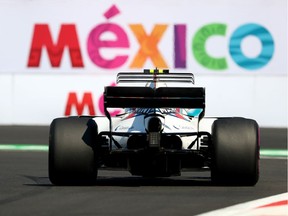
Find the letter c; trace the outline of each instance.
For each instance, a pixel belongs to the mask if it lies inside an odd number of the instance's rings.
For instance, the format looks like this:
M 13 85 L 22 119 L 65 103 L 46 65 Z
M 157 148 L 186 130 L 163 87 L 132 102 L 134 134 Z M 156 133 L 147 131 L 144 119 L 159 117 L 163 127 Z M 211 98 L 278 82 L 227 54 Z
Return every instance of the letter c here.
M 205 49 L 206 42 L 209 38 L 210 37 L 216 35 L 225 36 L 226 30 L 226 25 L 224 24 L 214 23 L 216 24 L 209 24 L 204 26 L 196 32 L 196 33 L 193 39 L 192 46 L 192 50 L 196 60 L 202 65 L 205 67 L 209 69 L 216 70 L 222 70 L 227 69 L 227 63 L 225 58 L 217 58 L 210 56 L 206 51 L 206 47 Z

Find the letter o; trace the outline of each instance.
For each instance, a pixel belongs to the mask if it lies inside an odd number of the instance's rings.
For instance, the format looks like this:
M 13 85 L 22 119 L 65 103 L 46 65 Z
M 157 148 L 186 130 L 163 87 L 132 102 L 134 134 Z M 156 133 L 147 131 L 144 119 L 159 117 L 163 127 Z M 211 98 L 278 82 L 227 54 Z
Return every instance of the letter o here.
M 250 23 L 241 26 L 235 30 L 231 37 L 229 45 L 229 51 L 232 58 L 239 66 L 249 70 L 255 70 L 261 68 L 267 64 L 271 59 L 273 55 L 274 51 L 274 43 L 273 38 L 268 30 L 262 26 L 257 24 Z M 241 43 L 244 38 L 251 35 L 257 37 L 261 41 L 262 49 L 260 53 L 257 57 L 253 58 L 249 58 L 244 55 L 241 49 Z

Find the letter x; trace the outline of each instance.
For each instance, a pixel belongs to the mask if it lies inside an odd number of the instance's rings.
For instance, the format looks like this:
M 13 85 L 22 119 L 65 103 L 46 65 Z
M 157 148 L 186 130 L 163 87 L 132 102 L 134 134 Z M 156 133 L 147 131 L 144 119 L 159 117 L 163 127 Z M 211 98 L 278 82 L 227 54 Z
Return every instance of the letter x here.
M 157 45 L 161 38 L 167 27 L 167 25 L 155 25 L 152 31 L 151 35 L 147 35 L 142 25 L 140 24 L 136 24 L 134 25 L 130 25 L 130 27 L 137 39 L 139 43 L 140 47 L 130 66 L 130 68 L 141 68 L 143 67 L 146 60 L 150 57 L 155 67 L 164 68 L 168 68 L 166 63 L 162 56 L 157 47 Z

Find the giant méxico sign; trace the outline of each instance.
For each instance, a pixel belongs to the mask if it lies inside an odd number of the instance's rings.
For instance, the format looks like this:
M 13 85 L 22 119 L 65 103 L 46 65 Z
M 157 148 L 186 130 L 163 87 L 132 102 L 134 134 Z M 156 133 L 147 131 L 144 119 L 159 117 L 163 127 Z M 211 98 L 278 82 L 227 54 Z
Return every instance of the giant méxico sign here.
M 140 71 L 144 68 L 168 68 L 174 72 L 191 72 L 195 74 L 196 85 L 205 86 L 207 91 L 207 116 L 216 116 L 239 115 L 259 120 L 259 123 L 268 126 L 286 126 L 287 112 L 287 93 L 286 89 L 287 65 L 287 0 L 281 0 L 244 0 L 240 1 L 218 0 L 199 1 L 195 0 L 168 1 L 126 0 L 125 2 L 116 0 L 94 0 L 69 1 L 69 6 L 66 1 L 35 1 L 21 0 L 0 2 L 0 24 L 1 28 L 0 41 L 0 97 L 2 102 L 0 110 L 0 124 L 48 124 L 54 116 L 85 115 L 103 115 L 103 86 L 115 85 L 115 74 L 122 71 Z M 117 114 L 120 110 L 112 109 L 111 114 Z M 278 112 L 273 112 L 276 103 Z M 267 118 L 268 114 L 274 118 Z
M 85 62 L 89 61 L 95 68 L 111 70 L 121 69 L 125 66 L 131 69 L 142 69 L 148 61 L 152 62 L 153 66 L 161 68 L 187 69 L 189 61 L 194 61 L 202 67 L 210 71 L 227 71 L 229 67 L 228 59 L 241 68 L 247 71 L 255 71 L 264 67 L 270 62 L 274 54 L 275 48 L 275 43 L 273 35 L 263 23 L 247 22 L 249 23 L 241 23 L 228 34 L 227 31 L 228 26 L 226 23 L 216 22 L 207 23 L 200 27 L 193 33 L 189 32 L 189 23 L 166 24 L 162 24 L 155 23 L 149 30 L 144 24 L 138 23 L 130 23 L 124 28 L 122 23 L 113 22 L 113 18 L 121 13 L 117 5 L 113 5 L 104 12 L 105 22 L 96 23 L 95 25 L 88 33 L 84 49 L 79 45 L 85 41 L 79 41 L 79 32 L 77 24 L 73 23 L 59 23 L 60 29 L 56 37 L 53 38 L 49 23 L 35 23 L 34 25 L 27 62 L 27 68 L 37 68 L 41 67 L 41 58 L 45 58 L 49 60 L 51 67 L 56 68 L 60 68 L 63 57 L 64 49 L 68 49 L 71 68 L 85 68 Z M 207 44 L 210 39 L 215 37 L 220 37 L 227 41 L 227 47 L 220 47 L 220 49 L 228 50 L 228 55 L 224 56 L 216 56 L 210 53 L 207 49 Z M 252 37 L 261 46 L 255 56 L 247 55 L 243 42 Z M 174 61 L 168 61 L 163 54 L 164 51 L 159 46 L 162 40 L 168 39 L 164 37 L 170 37 L 166 46 L 170 46 L 171 51 L 168 55 Z M 84 60 L 83 52 L 86 52 L 89 59 Z M 103 50 L 110 51 L 109 56 L 103 54 Z M 137 46 L 136 51 L 132 51 L 133 46 Z M 45 55 L 43 53 L 44 47 L 47 51 Z M 131 41 L 137 41 L 137 45 Z

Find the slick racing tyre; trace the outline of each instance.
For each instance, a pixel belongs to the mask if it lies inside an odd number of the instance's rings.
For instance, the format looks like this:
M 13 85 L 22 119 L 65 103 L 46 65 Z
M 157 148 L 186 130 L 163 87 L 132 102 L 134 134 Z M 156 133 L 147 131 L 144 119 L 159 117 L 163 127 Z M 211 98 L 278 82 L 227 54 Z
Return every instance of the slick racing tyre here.
M 254 185 L 257 183 L 259 176 L 259 128 L 257 122 L 251 119 L 237 118 L 223 118 L 215 121 L 212 127 L 212 157 L 211 174 L 212 182 L 217 184 L 232 185 Z
M 97 127 L 95 122 L 91 118 L 85 117 L 70 117 L 68 118 L 62 118 L 54 119 L 50 126 L 49 143 L 49 177 L 51 182 L 56 185 L 78 185 L 93 184 L 97 177 L 97 166 L 95 153 L 92 147 L 95 142 L 95 137 L 97 133 Z

